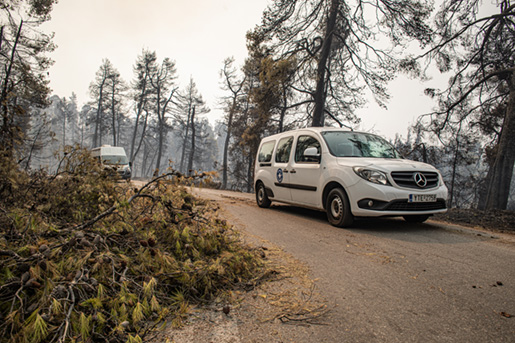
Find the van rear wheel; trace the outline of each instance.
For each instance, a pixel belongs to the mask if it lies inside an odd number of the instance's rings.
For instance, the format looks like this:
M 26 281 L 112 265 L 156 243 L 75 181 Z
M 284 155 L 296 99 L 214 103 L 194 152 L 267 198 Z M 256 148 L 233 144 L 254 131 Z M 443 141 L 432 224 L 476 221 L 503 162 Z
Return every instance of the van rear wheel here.
M 342 188 L 336 188 L 331 190 L 327 198 L 326 203 L 326 209 L 328 221 L 334 226 L 339 227 L 347 227 L 353 224 L 354 218 L 350 210 L 350 206 L 348 198 L 345 192 Z
M 259 207 L 264 208 L 269 208 L 271 204 L 271 202 L 267 195 L 265 187 L 263 183 L 259 182 L 256 187 L 256 201 Z

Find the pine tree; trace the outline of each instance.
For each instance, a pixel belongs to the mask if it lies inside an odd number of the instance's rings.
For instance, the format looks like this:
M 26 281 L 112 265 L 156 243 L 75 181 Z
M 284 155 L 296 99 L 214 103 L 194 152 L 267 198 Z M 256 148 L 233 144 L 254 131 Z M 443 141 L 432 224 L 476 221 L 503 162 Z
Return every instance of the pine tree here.
M 152 104 L 152 99 L 155 98 L 155 94 L 154 90 L 151 86 L 150 81 L 157 69 L 157 58 L 156 53 L 145 49 L 140 56 L 138 56 L 134 69 L 135 76 L 132 85 L 134 108 L 136 116 L 134 120 L 134 125 L 130 148 L 130 160 L 134 162 L 140 150 L 145 137 L 147 128 L 150 111 Z
M 179 97 L 176 112 L 174 116 L 175 122 L 181 133 L 182 141 L 179 167 L 179 171 L 189 173 L 192 167 L 192 162 L 194 158 L 195 150 L 194 152 L 195 138 L 194 134 L 195 126 L 195 116 L 199 117 L 201 115 L 209 112 L 209 110 L 201 96 L 193 79 L 190 77 L 190 81 L 186 88 Z
M 48 20 L 55 0 L 39 1 L 25 1 L 21 0 L 13 2 L 1 2 L 0 7 L 0 110 L 1 114 L 0 127 L 0 145 L 8 155 L 13 156 L 13 150 L 23 144 L 23 135 L 30 127 L 29 108 L 34 107 L 41 108 L 48 105 L 48 96 L 50 91 L 46 77 L 46 71 L 53 62 L 45 55 L 53 50 L 52 36 L 43 33 L 37 29 L 41 24 Z
M 109 98 L 110 91 L 109 87 L 112 80 L 117 78 L 116 75 L 120 75 L 108 59 L 104 59 L 99 69 L 96 74 L 95 79 L 90 85 L 90 95 L 96 106 L 96 113 L 93 119 L 91 117 L 94 127 L 94 131 L 92 145 L 94 147 L 102 145 L 103 141 L 103 133 L 107 132 L 108 128 L 108 115 L 110 99 Z
M 313 126 L 324 126 L 326 115 L 342 126 L 347 122 L 351 125 L 359 122 L 353 112 L 355 108 L 362 105 L 365 87 L 373 94 L 377 102 L 383 106 L 388 99 L 386 84 L 395 74 L 402 49 L 402 43 L 408 40 L 417 40 L 424 44 L 430 41 L 431 32 L 425 21 L 431 13 L 431 0 L 414 0 L 392 1 L 383 0 L 368 2 L 356 0 L 320 0 L 312 1 L 290 0 L 274 0 L 263 14 L 263 23 L 251 33 L 258 37 L 277 61 L 294 57 L 297 64 L 296 84 L 293 88 L 300 98 L 298 105 L 306 106 Z M 388 48 L 382 42 L 379 49 L 378 41 L 389 39 L 393 42 Z
M 236 74 L 237 72 L 233 66 L 234 58 L 228 58 L 224 60 L 224 66 L 220 73 L 220 75 L 223 80 L 223 89 L 229 91 L 230 95 L 223 98 L 222 100 L 225 104 L 225 110 L 226 114 L 225 119 L 225 132 L 223 153 L 222 172 L 222 189 L 226 189 L 228 180 L 228 162 L 229 148 L 232 136 L 232 129 L 234 118 L 238 109 L 239 103 L 244 95 L 243 88 L 245 81 L 245 77 L 239 78 Z
M 515 160 L 515 54 L 515 31 L 512 24 L 515 19 L 515 4 L 508 0 L 498 1 L 495 12 L 483 14 L 480 0 L 455 1 L 445 0 L 437 14 L 435 24 L 436 34 L 430 50 L 424 56 L 430 61 L 434 61 L 442 73 L 452 73 L 448 88 L 443 90 L 429 89 L 425 92 L 439 101 L 440 109 L 431 114 L 430 121 L 436 134 L 444 133 L 447 128 L 465 120 L 478 123 L 497 126 L 494 130 L 490 130 L 495 136 L 495 153 L 491 160 L 491 166 L 488 176 L 488 184 L 482 204 L 487 208 L 506 209 L 508 201 Z M 421 69 L 413 60 L 408 66 L 414 70 Z M 468 106 L 466 112 L 461 109 L 464 103 Z
M 171 109 L 169 106 L 173 99 L 178 88 L 175 86 L 176 72 L 175 62 L 166 57 L 150 78 L 150 83 L 155 94 L 153 110 L 157 118 L 157 131 L 158 137 L 157 154 L 155 168 L 156 171 L 160 170 L 161 166 L 161 162 L 165 140 L 168 131 L 170 126 L 168 122 L 169 117 L 168 115 Z

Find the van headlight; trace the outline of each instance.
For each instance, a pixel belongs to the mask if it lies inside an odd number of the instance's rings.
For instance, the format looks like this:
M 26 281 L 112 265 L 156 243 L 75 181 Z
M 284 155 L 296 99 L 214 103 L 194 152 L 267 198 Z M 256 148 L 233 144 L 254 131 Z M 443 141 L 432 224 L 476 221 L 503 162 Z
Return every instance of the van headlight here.
M 377 184 L 386 185 L 390 185 L 386 174 L 383 172 L 377 170 L 364 168 L 362 167 L 354 167 L 353 169 L 356 174 L 365 180 Z

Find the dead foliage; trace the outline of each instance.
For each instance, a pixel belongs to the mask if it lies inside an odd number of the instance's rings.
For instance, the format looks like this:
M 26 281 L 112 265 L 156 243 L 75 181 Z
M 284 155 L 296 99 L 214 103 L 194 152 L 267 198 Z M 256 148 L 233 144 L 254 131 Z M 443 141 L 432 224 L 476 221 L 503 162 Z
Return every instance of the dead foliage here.
M 142 342 L 147 334 L 165 320 L 171 319 L 174 325 L 179 325 L 192 305 L 208 301 L 222 292 L 240 285 L 249 285 L 259 278 L 261 263 L 258 254 L 241 243 L 239 237 L 225 221 L 218 218 L 216 207 L 194 197 L 181 185 L 203 178 L 205 173 L 188 179 L 174 170 L 155 178 L 138 189 L 125 182 L 117 182 L 98 166 L 87 151 L 68 148 L 61 156 L 59 168 L 54 176 L 41 171 L 29 175 L 22 172 L 14 162 L 1 155 L 0 162 L 0 342 Z

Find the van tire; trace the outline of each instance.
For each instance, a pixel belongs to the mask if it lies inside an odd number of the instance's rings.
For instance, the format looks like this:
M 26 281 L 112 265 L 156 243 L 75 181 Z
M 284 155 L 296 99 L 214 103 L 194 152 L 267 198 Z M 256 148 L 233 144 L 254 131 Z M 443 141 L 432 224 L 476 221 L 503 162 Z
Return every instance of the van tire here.
M 271 204 L 271 202 L 267 195 L 265 187 L 263 183 L 262 182 L 258 182 L 256 186 L 256 201 L 258 206 L 262 208 L 269 208 Z
M 340 227 L 347 227 L 353 224 L 354 218 L 350 210 L 350 206 L 348 198 L 345 192 L 342 188 L 335 188 L 330 191 L 326 200 L 326 211 L 328 220 L 333 226 Z

